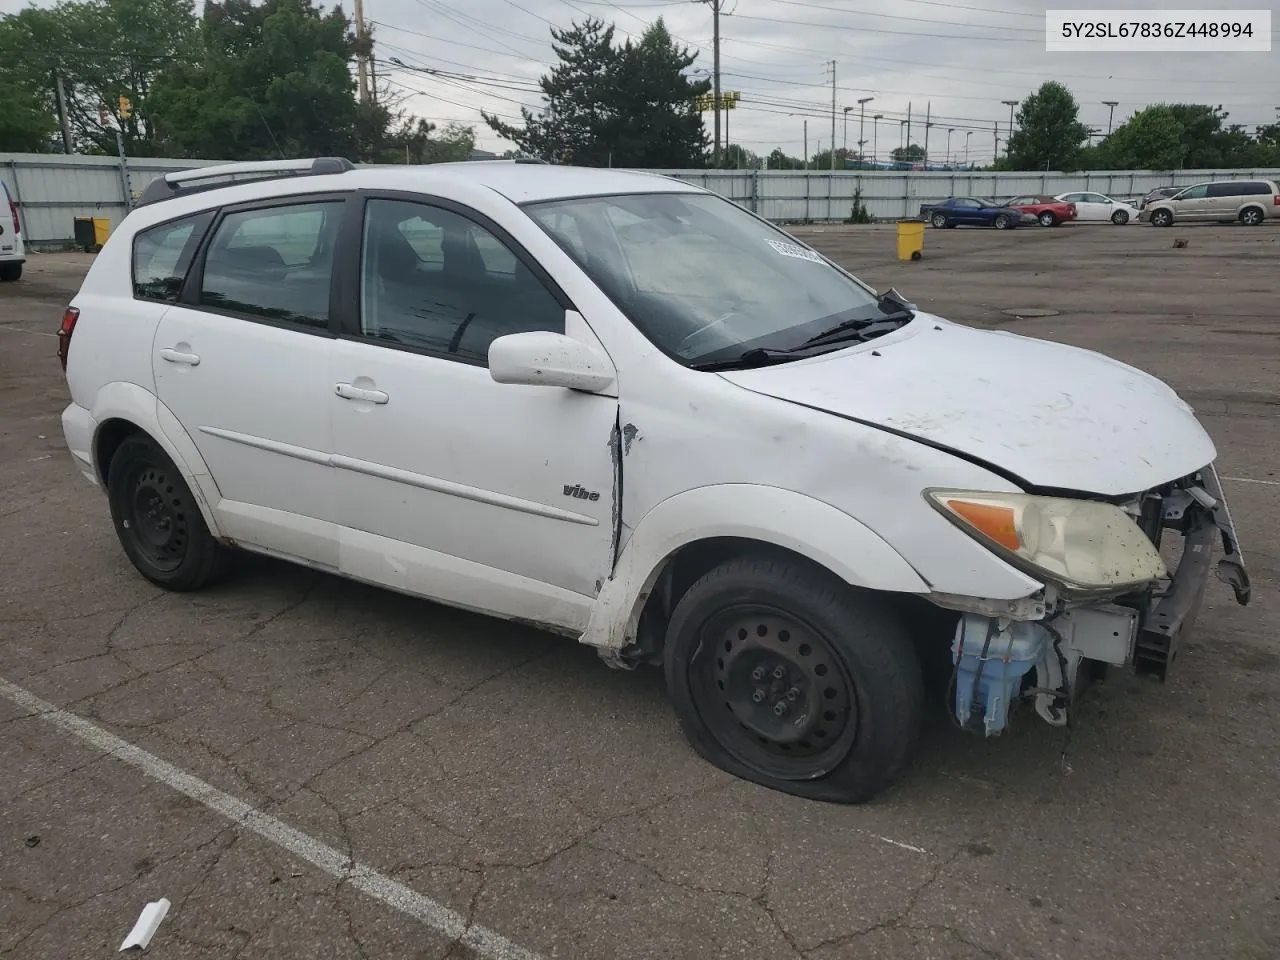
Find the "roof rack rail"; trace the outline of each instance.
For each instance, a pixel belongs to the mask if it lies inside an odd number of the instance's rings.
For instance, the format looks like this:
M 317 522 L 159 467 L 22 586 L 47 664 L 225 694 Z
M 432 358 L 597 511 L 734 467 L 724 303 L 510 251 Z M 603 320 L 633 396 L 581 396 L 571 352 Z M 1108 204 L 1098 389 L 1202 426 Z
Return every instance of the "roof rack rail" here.
M 352 161 L 341 157 L 320 157 L 307 159 L 239 162 L 200 167 L 168 174 L 154 180 L 144 190 L 134 206 L 139 207 L 200 191 L 214 189 L 240 183 L 276 179 L 293 176 L 312 176 L 336 174 L 356 169 Z

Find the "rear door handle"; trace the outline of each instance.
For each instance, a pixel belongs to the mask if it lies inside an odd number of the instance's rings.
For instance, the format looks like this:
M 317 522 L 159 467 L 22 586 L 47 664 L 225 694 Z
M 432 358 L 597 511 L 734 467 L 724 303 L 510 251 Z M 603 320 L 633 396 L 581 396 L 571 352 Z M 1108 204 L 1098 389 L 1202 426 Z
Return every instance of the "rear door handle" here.
M 162 359 L 172 363 L 187 365 L 192 366 L 197 366 L 200 362 L 199 356 L 192 353 L 184 352 L 179 351 L 173 348 L 162 348 L 159 352 Z
M 349 383 L 338 383 L 335 388 L 338 396 L 350 400 L 360 400 L 377 404 L 387 404 L 389 399 L 388 394 L 382 391 L 357 387 Z

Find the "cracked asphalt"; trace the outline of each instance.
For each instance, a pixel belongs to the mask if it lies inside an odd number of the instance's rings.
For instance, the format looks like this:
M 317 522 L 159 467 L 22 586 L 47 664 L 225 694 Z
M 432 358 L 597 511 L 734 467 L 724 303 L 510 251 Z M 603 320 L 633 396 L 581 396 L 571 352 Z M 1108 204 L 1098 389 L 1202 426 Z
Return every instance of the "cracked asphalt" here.
M 794 229 L 878 287 L 891 286 L 949 318 L 1098 348 L 1170 381 L 1195 405 L 1214 438 L 1254 584 L 1254 604 L 1239 609 L 1223 584 L 1211 585 L 1196 630 L 1167 686 L 1119 675 L 1090 691 L 1068 735 L 1022 712 L 1004 738 L 984 743 L 952 729 L 940 704 L 932 713 L 919 758 L 900 784 L 871 805 L 848 809 L 797 800 L 728 777 L 697 759 L 678 734 L 657 671 L 613 672 L 575 643 L 268 560 L 248 557 L 231 583 L 196 595 L 165 594 L 135 575 L 115 541 L 104 497 L 79 478 L 63 445 L 58 417 L 68 398 L 51 336 L 89 258 L 75 253 L 32 256 L 24 281 L 0 288 L 0 677 L 177 767 L 369 869 L 542 957 L 1097 960 L 1257 960 L 1280 957 L 1280 653 L 1276 648 L 1280 509 L 1280 352 L 1273 282 L 1280 230 L 1212 227 L 1166 230 L 1073 225 L 1057 229 L 928 231 L 923 262 L 893 261 L 893 227 Z M 463 958 L 476 953 L 435 926 L 360 888 L 0 695 L 0 958 L 76 960 L 112 956 L 147 902 L 165 896 L 173 905 L 147 953 L 157 958 Z M 1060 310 L 1057 316 L 1022 320 L 1003 311 Z

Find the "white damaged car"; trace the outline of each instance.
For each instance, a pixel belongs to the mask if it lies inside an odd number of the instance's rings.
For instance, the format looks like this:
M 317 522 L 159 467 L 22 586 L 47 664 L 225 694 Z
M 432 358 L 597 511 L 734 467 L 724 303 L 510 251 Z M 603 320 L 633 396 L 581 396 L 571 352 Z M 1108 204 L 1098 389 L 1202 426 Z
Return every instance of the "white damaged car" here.
M 829 801 L 862 802 L 893 781 L 911 756 L 923 704 L 922 656 L 949 661 L 951 709 L 977 736 L 1000 734 L 1020 700 L 1050 724 L 1065 724 L 1085 676 L 1101 664 L 1165 675 L 1210 578 L 1216 544 L 1219 574 L 1245 604 L 1250 587 L 1205 430 L 1169 387 L 1136 369 L 1082 349 L 954 324 L 868 286 L 809 247 L 723 198 L 660 175 L 511 162 L 356 168 L 339 158 L 208 167 L 155 180 L 99 254 L 61 323 L 60 352 L 72 398 L 61 419 L 73 459 L 89 482 L 104 488 L 122 548 L 143 576 L 173 590 L 194 590 L 225 576 L 237 550 L 249 550 L 564 634 L 596 648 L 611 666 L 661 665 L 679 721 L 696 751 L 725 770 L 776 789 Z M 1180 561 L 1169 570 L 1160 548 L 1176 539 Z

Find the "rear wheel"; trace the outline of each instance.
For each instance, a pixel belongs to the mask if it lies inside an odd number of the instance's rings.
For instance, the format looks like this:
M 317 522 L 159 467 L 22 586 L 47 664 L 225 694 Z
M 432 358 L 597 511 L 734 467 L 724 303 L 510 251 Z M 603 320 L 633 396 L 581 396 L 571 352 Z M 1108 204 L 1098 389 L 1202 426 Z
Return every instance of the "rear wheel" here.
M 1242 223 L 1247 226 L 1257 226 L 1261 224 L 1265 216 L 1262 210 L 1256 207 L 1248 207 L 1241 211 L 1239 218 Z
M 1004 214 L 1000 214 L 995 219 L 993 224 L 995 228 L 1001 230 L 1009 228 L 1012 224 L 1011 218 Z
M 1165 209 L 1161 209 L 1152 212 L 1150 219 L 1152 225 L 1158 227 L 1167 227 L 1171 225 L 1173 221 L 1173 216 L 1171 212 Z
M 1040 224 L 1045 227 L 1054 227 L 1057 223 L 1057 217 L 1050 211 L 1045 210 L 1041 213 L 1038 218 Z
M 905 627 L 872 596 L 860 594 L 831 575 L 788 560 L 760 556 L 735 559 L 716 567 L 693 585 L 677 604 L 668 628 L 664 662 L 668 691 L 685 735 L 699 755 L 732 774 L 782 792 L 830 802 L 855 803 L 869 799 L 892 782 L 908 760 L 918 732 L 923 695 L 920 667 Z
M 0 265 L 0 282 L 16 282 L 21 278 L 23 271 L 23 263 L 6 263 Z
M 155 442 L 142 434 L 125 438 L 110 460 L 107 485 L 110 508 L 118 538 L 129 559 L 143 576 L 162 587 L 177 591 L 195 590 L 220 580 L 229 572 L 232 552 L 213 539 L 192 494 L 177 467 Z
M 934 228 L 944 228 L 949 225 L 947 217 L 941 213 L 935 213 L 931 219 L 931 223 Z

